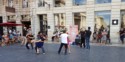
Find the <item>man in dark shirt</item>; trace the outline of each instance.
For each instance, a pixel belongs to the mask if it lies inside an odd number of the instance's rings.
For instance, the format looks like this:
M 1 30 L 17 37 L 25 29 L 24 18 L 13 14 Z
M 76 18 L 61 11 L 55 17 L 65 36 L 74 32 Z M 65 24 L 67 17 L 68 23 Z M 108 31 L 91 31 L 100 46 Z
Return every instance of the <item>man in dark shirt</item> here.
M 83 45 L 85 49 L 85 31 L 82 30 L 80 33 L 81 35 L 81 41 L 80 46 L 82 49 Z
M 88 30 L 86 30 L 85 38 L 86 42 L 86 48 L 89 49 L 90 49 L 90 39 L 91 33 L 90 29 L 92 28 L 88 27 Z
M 123 31 L 122 27 L 119 32 L 120 34 L 120 39 L 122 43 L 123 45 L 124 43 L 124 41 L 125 29 Z

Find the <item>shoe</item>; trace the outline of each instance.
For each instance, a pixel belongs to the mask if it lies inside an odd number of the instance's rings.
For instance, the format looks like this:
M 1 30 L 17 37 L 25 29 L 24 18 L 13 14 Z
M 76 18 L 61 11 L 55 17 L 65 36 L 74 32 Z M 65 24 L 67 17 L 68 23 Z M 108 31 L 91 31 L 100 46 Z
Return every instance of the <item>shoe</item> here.
M 41 53 L 36 53 L 38 55 Z

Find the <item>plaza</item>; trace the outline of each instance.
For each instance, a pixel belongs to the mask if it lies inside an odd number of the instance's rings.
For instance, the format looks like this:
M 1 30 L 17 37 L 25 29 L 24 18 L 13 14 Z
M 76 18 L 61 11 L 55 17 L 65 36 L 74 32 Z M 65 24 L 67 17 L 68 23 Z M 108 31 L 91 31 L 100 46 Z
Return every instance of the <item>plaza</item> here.
M 120 46 L 119 47 L 117 46 L 118 47 L 114 46 L 103 46 L 91 45 L 91 46 L 90 50 L 81 48 L 79 46 L 73 45 L 71 47 L 71 54 L 64 55 L 63 49 L 60 55 L 58 55 L 57 50 L 58 52 L 59 44 L 55 43 L 45 43 L 44 48 L 45 46 L 46 54 L 38 54 L 40 55 L 35 54 L 35 50 L 28 50 L 23 46 L 21 46 L 18 44 L 13 45 L 9 46 L 0 47 L 0 61 L 3 62 L 123 62 L 125 61 L 124 56 L 125 58 L 125 53 L 124 55 L 125 48 Z
M 87 29 L 88 26 L 90 26 L 92 31 L 93 32 L 100 29 L 101 27 L 102 26 L 107 29 L 110 33 L 109 33 L 111 40 L 112 43 L 119 43 L 119 36 L 118 31 L 119 33 L 120 28 L 124 28 L 124 23 L 125 5 L 125 1 L 123 0 L 101 0 L 103 1 L 97 0 L 19 0 L 21 1 L 15 0 L 1 0 L 0 3 L 0 8 L 4 8 L 0 11 L 0 23 L 5 22 L 10 22 L 15 23 L 22 24 L 25 26 L 14 27 L 11 29 L 15 29 L 19 31 L 23 34 L 24 32 L 24 27 L 28 28 L 32 28 L 32 33 L 36 36 L 39 30 L 40 31 L 41 31 L 47 35 L 50 41 L 54 31 L 59 31 L 64 28 L 66 28 L 69 32 L 70 26 L 76 25 L 78 26 L 78 30 L 83 29 Z M 5 26 L 3 29 L 1 26 L 1 33 L 6 32 L 6 30 Z M 5 31 L 3 31 L 4 29 Z

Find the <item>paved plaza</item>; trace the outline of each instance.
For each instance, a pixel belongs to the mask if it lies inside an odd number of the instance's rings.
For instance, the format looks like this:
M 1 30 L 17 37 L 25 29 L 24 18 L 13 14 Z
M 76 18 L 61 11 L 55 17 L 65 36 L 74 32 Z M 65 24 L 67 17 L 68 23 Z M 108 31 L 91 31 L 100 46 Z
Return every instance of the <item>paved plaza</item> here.
M 71 54 L 65 55 L 64 55 L 63 51 L 65 50 L 62 50 L 62 52 L 59 56 L 57 53 L 59 46 L 59 44 L 51 43 L 47 43 L 44 45 L 46 52 L 46 54 L 42 54 L 36 55 L 34 50 L 28 50 L 24 47 L 26 46 L 21 46 L 18 44 L 10 46 L 8 46 L 0 47 L 0 62 L 125 62 L 125 47 L 111 46 L 95 46 L 97 45 L 91 46 L 91 49 L 90 50 L 86 49 L 80 48 L 77 46 L 70 46 L 72 47 L 71 50 Z

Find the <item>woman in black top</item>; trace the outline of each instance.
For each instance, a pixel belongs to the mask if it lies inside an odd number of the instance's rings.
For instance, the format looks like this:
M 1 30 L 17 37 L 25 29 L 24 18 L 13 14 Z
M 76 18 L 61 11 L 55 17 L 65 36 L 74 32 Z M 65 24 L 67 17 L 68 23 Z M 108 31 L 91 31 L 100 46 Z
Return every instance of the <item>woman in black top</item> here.
M 43 54 L 45 54 L 45 51 L 43 46 L 44 44 L 45 37 L 40 31 L 37 36 L 37 42 L 34 44 L 36 45 L 35 48 L 37 54 L 39 54 L 39 48 L 43 48 L 42 49 Z

